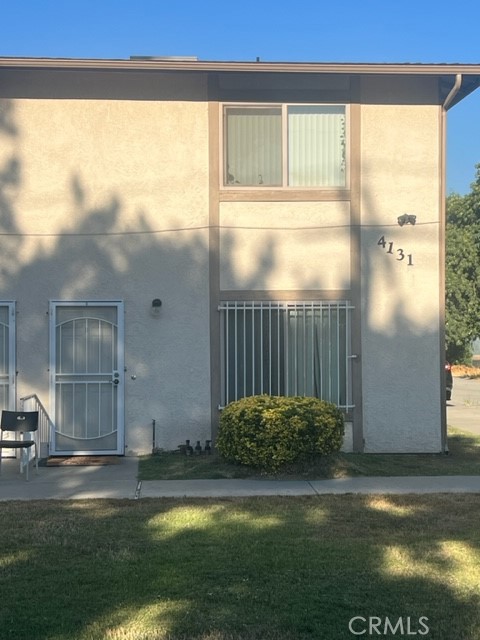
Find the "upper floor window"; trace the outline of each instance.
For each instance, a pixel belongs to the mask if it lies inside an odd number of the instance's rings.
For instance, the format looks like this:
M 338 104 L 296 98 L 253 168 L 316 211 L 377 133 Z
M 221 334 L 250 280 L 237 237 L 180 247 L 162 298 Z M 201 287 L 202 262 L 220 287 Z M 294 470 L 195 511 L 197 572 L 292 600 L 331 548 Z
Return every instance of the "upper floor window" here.
M 347 145 L 346 126 L 346 107 L 342 105 L 281 105 L 277 106 L 224 106 L 224 186 L 243 187 L 346 188 Z

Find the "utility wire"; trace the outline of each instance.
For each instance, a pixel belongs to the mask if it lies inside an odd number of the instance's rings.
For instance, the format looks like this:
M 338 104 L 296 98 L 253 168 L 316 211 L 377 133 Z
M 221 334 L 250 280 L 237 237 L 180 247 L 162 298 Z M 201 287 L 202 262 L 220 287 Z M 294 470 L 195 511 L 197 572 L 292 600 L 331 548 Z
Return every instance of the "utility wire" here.
M 162 229 L 136 230 L 129 231 L 79 232 L 46 233 L 24 232 L 0 232 L 0 237 L 100 237 L 117 236 L 150 235 L 191 231 L 214 230 L 239 230 L 270 231 L 301 231 L 330 230 L 350 228 L 352 229 L 383 228 L 393 228 L 398 226 L 398 222 L 393 224 L 355 224 L 333 225 L 295 226 L 290 227 L 282 226 L 262 226 L 204 225 L 192 227 L 185 227 Z M 414 226 L 426 226 L 439 225 L 440 221 L 432 221 L 428 222 L 417 222 Z

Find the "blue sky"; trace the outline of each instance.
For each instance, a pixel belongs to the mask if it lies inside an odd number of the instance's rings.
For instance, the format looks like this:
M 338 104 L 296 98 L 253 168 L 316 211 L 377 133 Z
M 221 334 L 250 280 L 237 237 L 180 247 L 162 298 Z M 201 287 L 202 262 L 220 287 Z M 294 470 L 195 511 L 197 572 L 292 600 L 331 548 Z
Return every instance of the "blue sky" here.
M 268 0 L 185 0 L 176 2 L 171 0 L 0 0 L 1 31 L 0 56 L 127 58 L 131 55 L 194 55 L 203 60 L 254 60 L 258 55 L 263 61 L 480 63 L 480 48 L 478 44 L 478 26 L 480 22 L 480 2 L 476 0 L 461 0 L 444 4 L 436 0 L 344 0 L 340 3 L 317 0 L 301 0 L 291 3 Z M 480 162 L 480 89 L 448 113 L 447 190 L 463 194 L 468 192 L 475 176 L 475 165 Z

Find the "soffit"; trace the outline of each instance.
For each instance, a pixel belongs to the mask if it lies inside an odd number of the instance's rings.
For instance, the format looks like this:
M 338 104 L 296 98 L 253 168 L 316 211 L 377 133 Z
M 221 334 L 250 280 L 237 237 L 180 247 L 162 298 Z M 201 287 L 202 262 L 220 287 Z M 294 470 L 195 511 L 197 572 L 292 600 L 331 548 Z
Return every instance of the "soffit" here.
M 456 104 L 480 86 L 480 64 L 446 63 L 344 63 L 236 61 L 202 61 L 192 58 L 159 58 L 139 57 L 131 59 L 95 59 L 0 57 L 0 69 L 84 71 L 137 72 L 179 72 L 232 75 L 236 76 L 256 74 L 280 74 L 289 75 L 298 74 L 350 76 L 374 75 L 381 76 L 417 76 L 434 77 L 439 80 L 441 99 L 447 98 L 457 74 L 462 76 L 462 86 L 449 106 Z

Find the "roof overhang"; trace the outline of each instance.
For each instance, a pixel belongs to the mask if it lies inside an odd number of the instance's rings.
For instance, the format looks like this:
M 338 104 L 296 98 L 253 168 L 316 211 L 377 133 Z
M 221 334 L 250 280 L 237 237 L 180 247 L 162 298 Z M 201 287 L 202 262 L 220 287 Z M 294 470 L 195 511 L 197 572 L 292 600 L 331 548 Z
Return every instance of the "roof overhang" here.
M 234 61 L 203 61 L 192 58 L 174 57 L 170 58 L 137 56 L 127 59 L 46 58 L 0 57 L 0 67 L 60 69 L 137 70 L 192 71 L 215 72 L 236 72 L 321 73 L 368 74 L 449 75 L 461 74 L 470 75 L 480 75 L 480 64 L 440 63 L 338 63 L 292 62 Z
M 47 70 L 134 71 L 222 73 L 240 73 L 319 74 L 367 75 L 399 75 L 437 77 L 446 99 L 456 78 L 461 75 L 461 85 L 455 96 L 449 103 L 449 107 L 453 106 L 480 86 L 480 64 L 444 63 L 338 63 L 292 62 L 234 61 L 202 61 L 192 57 L 173 57 L 169 58 L 138 56 L 127 59 L 42 58 L 12 57 L 0 57 L 0 69 Z

